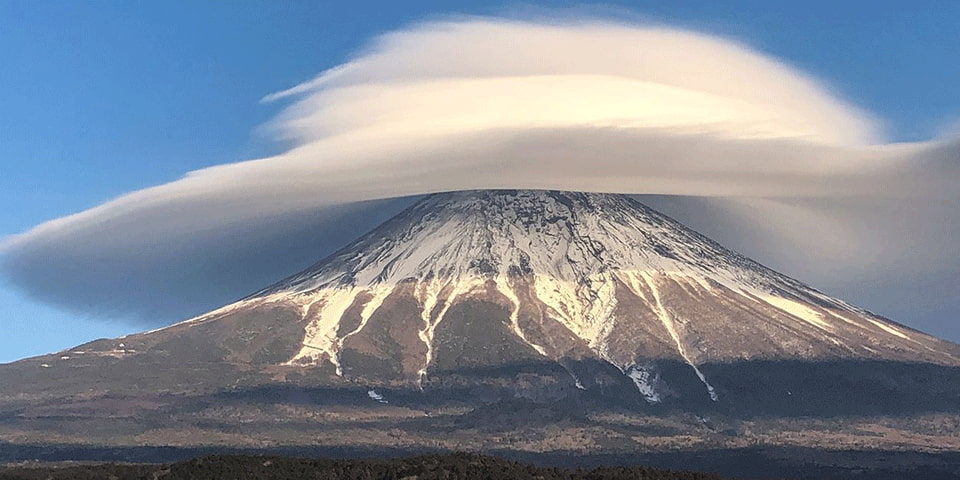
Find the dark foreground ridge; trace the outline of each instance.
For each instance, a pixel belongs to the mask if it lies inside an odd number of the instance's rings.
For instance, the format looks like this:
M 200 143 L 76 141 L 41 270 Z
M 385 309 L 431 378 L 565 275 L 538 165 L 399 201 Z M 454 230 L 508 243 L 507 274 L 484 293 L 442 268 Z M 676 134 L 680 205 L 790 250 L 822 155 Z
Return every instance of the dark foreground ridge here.
M 111 464 L 68 466 L 15 466 L 0 471 L 0 480 L 63 479 L 163 479 L 167 480 L 246 479 L 296 480 L 311 479 L 338 480 L 435 480 L 509 479 L 516 480 L 534 479 L 541 480 L 723 480 L 719 475 L 693 472 L 661 470 L 639 466 L 621 467 L 600 467 L 590 470 L 574 470 L 555 467 L 543 467 L 487 456 L 459 453 L 442 455 L 428 455 L 398 459 L 369 460 L 327 459 L 313 459 L 273 456 L 255 456 L 221 455 L 202 457 L 178 463 L 153 465 Z
M 67 445 L 51 446 L 6 444 L 1 441 L 0 480 L 69 479 L 246 479 L 402 479 L 409 480 L 482 478 L 487 479 L 651 479 L 836 480 L 960 480 L 960 452 L 933 453 L 877 450 L 829 450 L 793 447 L 763 447 L 621 454 L 536 453 L 501 450 L 485 455 L 434 450 L 393 448 L 365 449 L 312 446 L 293 446 L 261 449 L 209 447 L 132 447 L 120 448 Z

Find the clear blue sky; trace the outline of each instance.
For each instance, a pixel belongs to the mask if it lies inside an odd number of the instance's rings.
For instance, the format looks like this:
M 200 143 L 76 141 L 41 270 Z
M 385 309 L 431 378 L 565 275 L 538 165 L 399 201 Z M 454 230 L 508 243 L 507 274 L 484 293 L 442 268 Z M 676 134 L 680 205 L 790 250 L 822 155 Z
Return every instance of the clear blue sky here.
M 125 192 L 173 180 L 196 168 L 266 155 L 282 149 L 255 131 L 279 106 L 258 103 L 263 95 L 290 87 L 339 62 L 375 34 L 435 15 L 454 13 L 491 14 L 534 11 L 538 6 L 505 4 L 490 8 L 488 2 L 392 1 L 315 2 L 299 1 L 171 1 L 141 2 L 0 0 L 0 206 L 0 235 L 16 234 L 44 221 L 88 208 Z M 829 83 L 844 98 L 877 115 L 886 126 L 889 140 L 926 140 L 960 119 L 960 1 L 902 1 L 790 2 L 705 0 L 678 2 L 605 2 L 599 7 L 577 2 L 550 2 L 551 7 L 561 6 L 610 15 L 632 12 L 639 17 L 734 37 L 810 72 Z M 80 316 L 33 302 L 8 285 L 0 285 L 0 362 L 56 350 L 99 337 L 116 336 L 138 330 L 138 325 Z

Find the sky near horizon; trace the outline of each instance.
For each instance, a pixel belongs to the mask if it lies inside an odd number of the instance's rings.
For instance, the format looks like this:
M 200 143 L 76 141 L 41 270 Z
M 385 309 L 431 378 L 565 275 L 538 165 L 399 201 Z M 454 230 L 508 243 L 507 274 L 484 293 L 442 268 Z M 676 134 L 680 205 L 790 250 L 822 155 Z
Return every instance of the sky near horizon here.
M 841 99 L 845 106 L 828 129 L 805 131 L 806 123 L 778 123 L 775 135 L 798 129 L 840 142 L 861 137 L 860 124 L 869 125 L 886 145 L 945 138 L 957 131 L 960 117 L 960 63 L 953 61 L 960 42 L 960 4 L 953 2 L 806 2 L 773 6 L 768 2 L 605 2 L 600 5 L 565 2 L 548 10 L 529 4 L 488 7 L 485 2 L 462 2 L 454 12 L 446 2 L 40 2 L 0 0 L 0 203 L 0 236 L 18 235 L 42 223 L 89 209 L 129 192 L 171 182 L 197 169 L 282 154 L 314 134 L 288 127 L 286 138 L 276 138 L 277 115 L 289 114 L 290 100 L 263 102 L 264 97 L 293 87 L 349 60 L 375 36 L 420 22 L 457 14 L 523 18 L 545 14 L 570 18 L 591 17 L 665 26 L 729 39 L 813 77 L 826 93 L 815 98 Z M 775 247 L 736 237 L 701 213 L 687 219 L 693 226 L 755 258 L 820 287 L 837 296 L 954 341 L 960 340 L 960 303 L 938 302 L 934 297 L 955 296 L 960 275 L 948 269 L 925 281 L 915 272 L 899 279 L 858 281 L 858 272 L 847 270 L 847 280 L 818 285 L 812 273 L 777 256 Z M 136 318 L 92 304 L 44 302 L 14 277 L 0 286 L 0 362 L 53 351 L 105 336 L 117 336 L 176 320 L 172 313 L 216 306 L 196 303 L 166 310 L 155 319 Z M 893 288 L 918 288 L 898 298 L 915 302 L 916 317 L 904 318 L 909 309 L 884 302 Z M 326 123 L 336 110 L 309 127 L 328 129 L 360 121 L 340 114 L 336 126 Z M 242 296 L 247 285 L 236 283 L 210 302 Z M 344 221 L 343 242 L 364 226 Z M 381 98 L 402 103 L 404 91 L 389 91 Z M 956 144 L 947 144 L 945 158 L 957 160 Z M 470 93 L 490 85 L 455 85 Z M 561 89 L 579 85 L 566 81 L 549 85 Z M 752 116 L 730 123 L 740 129 Z M 400 75 L 373 69 L 371 75 Z M 308 252 L 310 245 L 298 245 L 296 251 Z M 860 113 L 848 115 L 846 105 Z

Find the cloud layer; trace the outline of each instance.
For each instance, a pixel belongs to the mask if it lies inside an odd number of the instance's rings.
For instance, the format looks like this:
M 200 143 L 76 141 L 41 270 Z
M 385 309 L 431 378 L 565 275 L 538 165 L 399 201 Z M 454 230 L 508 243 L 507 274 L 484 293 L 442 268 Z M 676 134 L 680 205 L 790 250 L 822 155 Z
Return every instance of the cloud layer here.
M 180 180 L 125 195 L 95 208 L 46 223 L 3 241 L 0 272 L 30 295 L 74 309 L 137 316 L 154 323 L 169 322 L 244 295 L 316 261 L 412 201 L 408 197 L 438 191 L 486 188 L 537 188 L 646 194 L 652 203 L 731 246 L 841 295 L 866 279 L 889 279 L 895 271 L 919 278 L 955 278 L 960 266 L 949 243 L 960 230 L 957 143 L 883 144 L 881 128 L 873 118 L 835 96 L 813 77 L 736 42 L 685 30 L 599 21 L 520 21 L 485 18 L 461 18 L 415 25 L 377 38 L 351 60 L 289 90 L 266 96 L 265 101 L 293 101 L 265 128 L 294 146 L 282 155 L 193 171 Z M 919 307 L 940 313 L 944 302 Z

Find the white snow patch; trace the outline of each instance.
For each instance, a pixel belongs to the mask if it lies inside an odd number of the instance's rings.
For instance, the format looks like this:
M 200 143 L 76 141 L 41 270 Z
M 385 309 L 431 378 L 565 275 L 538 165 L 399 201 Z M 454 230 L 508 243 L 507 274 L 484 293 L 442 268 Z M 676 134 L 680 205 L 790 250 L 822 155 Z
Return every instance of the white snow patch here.
M 435 331 L 458 296 L 467 292 L 482 283 L 482 279 L 473 279 L 458 283 L 452 286 L 452 290 L 445 300 L 444 304 L 435 320 L 430 318 L 430 313 L 434 308 L 427 308 L 427 305 L 435 305 L 440 291 L 445 287 L 428 285 L 426 298 L 428 303 L 424 304 L 422 316 L 425 322 L 424 328 L 419 331 L 418 335 L 424 343 L 427 349 L 423 366 L 418 371 L 418 386 L 422 388 L 422 383 L 426 376 L 428 367 L 433 357 L 433 340 Z M 434 281 L 430 284 L 439 283 Z
M 613 322 L 613 313 L 617 305 L 617 300 L 615 295 L 616 285 L 611 276 L 602 272 L 590 275 L 578 282 L 564 280 L 548 275 L 535 275 L 534 280 L 535 291 L 537 299 L 552 310 L 560 317 L 556 319 L 571 332 L 595 349 L 602 348 L 604 337 L 608 333 Z
M 356 328 L 336 340 L 334 347 L 334 351 L 337 358 L 335 364 L 338 369 L 338 375 L 342 375 L 342 363 L 340 359 L 344 343 L 348 338 L 362 331 L 366 326 L 374 312 L 379 308 L 386 297 L 393 291 L 393 287 L 385 284 L 381 284 L 376 286 L 369 292 L 372 296 L 364 306 L 360 313 L 360 322 Z
M 586 388 L 581 381 L 573 371 L 568 366 L 561 362 L 558 362 L 559 365 L 564 368 L 564 369 L 571 377 L 575 383 L 575 387 L 580 390 L 586 390 Z
M 386 404 L 389 402 L 388 401 L 384 399 L 384 397 L 373 389 L 369 389 L 367 393 L 369 398 L 376 401 L 380 403 Z
M 542 356 L 548 356 L 546 350 L 541 346 L 529 340 L 519 325 L 519 320 L 520 300 L 509 283 L 507 277 L 501 275 L 495 281 L 497 290 L 511 301 L 512 305 L 512 309 L 510 315 L 511 327 L 515 334 L 534 349 Z
M 879 328 L 891 334 L 906 340 L 913 340 L 908 336 L 903 333 L 897 329 L 891 326 L 879 321 L 873 319 L 867 318 L 868 321 Z
M 681 356 L 693 369 L 697 376 L 705 386 L 712 401 L 718 401 L 718 396 L 713 386 L 707 380 L 705 376 L 688 356 L 676 329 L 675 323 L 669 314 L 663 306 L 661 302 L 655 279 L 648 272 L 641 272 L 640 274 L 646 283 L 652 293 L 654 301 L 654 310 L 668 332 L 674 341 Z
M 661 403 L 662 398 L 655 388 L 655 384 L 656 376 L 651 370 L 645 367 L 635 365 L 628 368 L 624 374 L 632 380 L 645 401 L 651 404 Z
M 300 364 L 303 360 L 316 361 L 318 351 L 326 353 L 327 357 L 334 366 L 337 376 L 343 376 L 342 367 L 339 362 L 339 354 L 337 350 L 337 343 L 336 332 L 343 314 L 353 303 L 360 290 L 350 287 L 341 289 L 327 289 L 319 292 L 313 302 L 322 301 L 323 305 L 306 327 L 302 348 L 287 364 Z M 308 307 L 305 312 L 309 311 Z
M 798 302 L 778 296 L 768 295 L 763 295 L 758 297 L 765 302 L 778 309 L 804 321 L 816 327 L 829 332 L 834 332 L 833 326 L 826 322 L 822 314 Z

